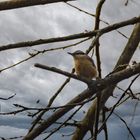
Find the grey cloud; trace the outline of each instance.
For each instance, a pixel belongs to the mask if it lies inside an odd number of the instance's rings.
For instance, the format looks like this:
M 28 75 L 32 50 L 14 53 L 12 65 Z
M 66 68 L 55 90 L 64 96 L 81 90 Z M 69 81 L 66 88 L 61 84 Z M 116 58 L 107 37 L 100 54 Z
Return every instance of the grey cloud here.
M 27 129 L 25 128 L 29 128 L 31 122 L 31 118 L 23 116 L 24 115 L 20 116 L 21 115 L 16 116 L 12 115 L 13 116 L 8 116 L 4 117 L 6 116 L 1 116 L 1 118 L 0 125 L 3 126 L 9 126 L 22 129 L 22 128 Z
M 26 132 L 27 134 L 27 130 L 23 129 L 15 128 L 16 127 L 5 126 L 1 126 L 0 129 L 0 136 L 5 138 L 9 138 L 12 137 L 25 135 Z M 19 139 L 18 138 L 18 140 L 19 140 Z

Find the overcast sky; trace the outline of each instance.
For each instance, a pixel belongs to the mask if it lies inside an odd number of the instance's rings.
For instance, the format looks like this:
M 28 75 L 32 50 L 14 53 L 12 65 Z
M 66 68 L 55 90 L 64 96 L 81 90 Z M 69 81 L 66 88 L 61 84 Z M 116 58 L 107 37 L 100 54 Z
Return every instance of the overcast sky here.
M 12 104 L 19 104 L 31 107 L 37 106 L 42 107 L 46 106 L 50 98 L 56 91 L 64 81 L 66 77 L 50 72 L 34 68 L 34 63 L 39 63 L 60 68 L 61 69 L 70 72 L 73 65 L 73 59 L 67 53 L 68 51 L 72 52 L 78 49 L 85 51 L 89 47 L 91 40 L 72 48 L 58 51 L 54 51 L 40 55 L 20 65 L 5 71 L 0 74 L 0 97 L 8 97 L 16 93 L 14 98 L 7 101 L 0 101 L 0 106 L 1 112 L 7 112 L 16 109 Z M 94 18 L 83 13 L 63 3 L 58 3 L 41 6 L 37 6 L 4 11 L 0 11 L 0 46 L 13 43 L 24 41 L 34 40 L 42 38 L 49 38 L 63 36 L 92 30 L 94 26 Z M 123 37 L 115 31 L 104 35 L 100 38 L 101 51 L 102 71 L 103 77 L 111 71 L 125 46 L 127 42 L 127 39 Z M 101 18 L 111 24 L 132 18 L 140 15 L 140 0 L 129 0 L 128 6 L 125 6 L 126 0 L 106 0 L 102 10 Z M 23 114 L 20 114 L 16 116 L 0 116 L 0 137 L 8 137 L 24 135 L 26 134 L 27 130 L 30 126 L 31 119 Z M 38 50 L 42 50 L 55 47 L 59 47 L 76 42 L 74 41 L 68 41 L 66 42 L 40 45 L 29 48 L 16 49 L 0 52 L 0 68 L 4 68 L 13 64 L 29 56 L 29 52 L 34 52 L 34 49 Z M 54 103 L 54 105 L 63 105 L 73 98 L 86 88 L 86 85 L 76 80 L 71 80 L 71 82 L 67 85 Z M 128 133 L 124 125 L 119 119 L 114 116 L 109 120 L 108 126 L 110 139 L 117 140 L 119 139 L 128 140 Z M 129 123 L 131 122 L 132 116 L 136 102 L 130 101 L 119 108 L 115 111 L 119 114 Z M 95 14 L 96 7 L 99 0 L 79 0 L 70 3 L 89 12 Z M 140 110 L 138 105 L 136 112 L 131 128 L 138 140 L 140 140 L 140 122 L 139 124 L 140 116 Z M 63 140 L 67 140 L 71 138 L 67 137 L 61 137 L 61 133 L 71 133 L 71 129 L 68 129 L 56 134 L 48 140 L 55 140 L 59 137 Z M 132 31 L 134 26 L 129 26 L 120 29 L 125 35 L 129 37 Z M 140 61 L 140 51 L 138 48 L 132 60 Z M 139 80 L 133 88 L 136 93 L 140 91 Z M 116 99 L 110 98 L 106 105 L 110 106 L 115 103 Z M 129 83 L 124 83 L 120 86 L 124 86 L 121 88 L 126 88 Z M 80 113 L 75 117 L 78 119 L 84 115 Z M 116 91 L 115 95 L 120 96 L 122 92 Z M 101 23 L 101 28 L 107 26 L 103 23 Z M 40 100 L 39 104 L 35 104 L 38 99 Z M 102 139 L 102 134 L 98 139 Z

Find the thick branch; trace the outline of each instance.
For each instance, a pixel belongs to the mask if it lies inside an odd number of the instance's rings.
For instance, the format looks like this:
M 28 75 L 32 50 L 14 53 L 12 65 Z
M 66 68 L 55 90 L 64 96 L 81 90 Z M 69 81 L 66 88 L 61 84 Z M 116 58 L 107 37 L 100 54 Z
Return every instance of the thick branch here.
M 101 80 L 93 81 L 92 85 L 91 86 L 92 91 L 88 89 L 83 92 L 69 102 L 68 101 L 67 105 L 77 103 L 82 101 L 91 96 L 97 92 L 102 90 L 107 87 L 117 83 L 134 75 L 140 72 L 140 63 L 139 63 L 132 67 L 121 71 L 113 74 L 112 75 L 105 78 Z M 66 108 L 64 108 L 57 111 L 51 116 L 46 120 L 40 124 L 37 128 L 34 129 L 29 133 L 25 136 L 23 140 L 32 140 L 42 133 L 42 132 L 50 126 L 56 121 L 60 118 L 66 113 L 72 109 L 74 107 L 69 106 Z
M 101 10 L 103 5 L 105 1 L 106 0 L 100 0 L 100 2 L 99 2 L 97 7 L 96 10 L 96 12 L 95 25 L 94 29 L 97 30 L 99 29 L 100 21 Z M 95 51 L 96 53 L 97 69 L 99 74 L 99 77 L 101 77 L 101 67 L 100 52 L 100 47 L 99 38 L 96 43 Z M 94 48 L 94 43 L 90 44 L 93 45 Z
M 99 121 L 99 117 L 100 109 L 99 110 L 100 101 L 101 97 L 99 96 L 97 96 L 97 105 L 94 105 L 95 102 L 93 100 L 94 104 L 93 102 L 93 107 L 91 106 L 88 111 L 92 110 L 95 106 L 97 108 L 93 109 L 96 110 L 95 115 L 95 140 L 97 140 L 98 125 Z M 96 59 L 97 64 L 98 76 L 101 78 L 102 77 L 101 72 L 101 65 L 100 52 L 100 48 L 99 37 L 95 45 L 95 49 Z M 102 7 L 105 2 L 105 0 L 100 0 L 97 6 L 96 11 L 95 25 L 94 30 L 98 30 L 100 25 L 100 19 Z M 93 136 L 93 129 L 94 123 L 91 122 L 89 126 L 89 130 L 91 131 L 91 136 Z M 92 118 L 92 113 L 90 117 L 89 115 L 86 119 L 93 120 L 89 118 Z M 92 41 L 91 46 L 92 44 L 94 48 L 94 44 Z M 87 124 L 87 120 L 85 123 Z
M 8 1 L 6 1 L 0 2 L 0 11 L 5 10 L 13 9 L 18 8 L 26 7 L 38 5 L 41 5 L 53 3 L 62 2 L 73 1 L 75 0 L 11 0 L 13 1 L 10 0 Z
M 125 26 L 134 24 L 138 22 L 140 22 L 140 17 L 137 17 L 124 21 L 108 26 L 102 29 L 93 31 L 86 33 L 81 33 L 67 36 L 54 38 L 45 39 L 41 39 L 33 41 L 22 42 L 11 44 L 0 46 L 0 51 L 2 51 L 10 49 L 20 48 L 25 47 L 29 47 L 37 45 L 45 44 L 50 43 L 59 42 L 71 40 L 82 38 L 95 36 L 98 33 L 103 34 L 117 29 Z

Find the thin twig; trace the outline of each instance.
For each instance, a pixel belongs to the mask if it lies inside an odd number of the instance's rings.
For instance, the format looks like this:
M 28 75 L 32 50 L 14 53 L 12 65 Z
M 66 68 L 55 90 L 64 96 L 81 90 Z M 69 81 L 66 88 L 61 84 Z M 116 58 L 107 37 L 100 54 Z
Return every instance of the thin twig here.
M 75 111 L 73 112 L 75 113 L 71 113 L 73 114 L 69 116 L 68 119 L 67 119 L 57 128 L 52 132 L 45 138 L 42 140 L 46 140 L 47 139 L 56 132 L 63 126 L 66 124 L 64 123 L 67 123 L 71 118 L 72 120 L 72 117 L 84 106 L 82 105 Z
M 136 110 L 138 106 L 139 103 L 138 100 L 137 100 L 134 106 L 134 111 L 133 109 L 132 117 L 130 122 L 129 127 L 131 127 L 135 116 Z M 130 132 L 128 135 L 128 140 L 130 136 Z
M 49 103 L 48 103 L 47 107 L 50 107 L 52 105 L 53 102 L 59 94 L 61 92 L 68 82 L 69 84 L 70 78 L 67 78 L 64 83 L 61 85 L 61 87 L 57 90 L 57 92 L 52 96 L 51 99 L 49 100 Z M 39 111 L 37 113 L 34 114 L 34 116 L 39 113 L 39 112 L 40 114 L 37 116 L 37 118 L 32 122 L 32 125 L 31 128 L 29 129 L 29 133 L 35 126 L 39 121 L 41 118 L 46 113 L 47 110 L 42 111 L 43 112 Z M 74 73 L 74 68 L 71 73 Z M 40 113 L 41 112 L 41 113 Z
M 104 126 L 104 125 L 112 114 L 115 109 L 120 102 L 126 94 L 126 93 L 131 87 L 134 82 L 140 75 L 139 73 L 138 75 L 136 75 L 134 79 L 133 79 L 128 87 L 125 91 L 121 96 L 117 102 L 111 109 L 110 113 L 109 114 L 103 123 L 98 132 L 99 133 L 100 133 Z
M 77 103 L 76 103 L 65 105 L 53 107 L 40 108 L 28 107 L 22 106 L 24 105 L 15 104 L 13 105 L 19 108 L 23 108 L 22 109 L 16 110 L 17 111 L 5 112 L 0 112 L 0 115 L 8 115 L 15 114 L 29 110 L 33 110 L 44 111 L 52 110 L 56 109 L 54 110 L 62 108 L 73 107 L 83 105 L 95 99 L 97 97 L 95 96 L 91 98 L 85 101 L 84 101 Z
M 136 139 L 133 133 L 127 124 L 125 120 L 120 117 L 119 115 L 114 112 L 112 113 L 115 114 L 125 125 L 127 129 L 133 138 L 135 140 L 136 140 Z
M 81 126 L 77 123 L 66 123 L 63 125 L 68 126 L 79 127 Z M 63 124 L 63 122 L 55 122 L 55 124 Z
M 72 7 L 78 10 L 79 11 L 84 13 L 93 17 L 95 17 L 97 16 L 86 11 L 75 6 L 67 2 L 64 2 L 71 7 Z
M 10 97 L 6 98 L 4 98 L 0 97 L 0 100 L 8 100 L 14 97 L 16 94 L 12 95 Z
M 95 17 L 97 16 L 94 14 L 92 14 L 84 10 L 73 5 L 69 3 L 65 3 L 68 5 L 80 11 L 81 12 L 82 12 L 90 16 Z M 127 39 L 129 39 L 127 36 L 118 30 L 116 30 L 118 33 Z M 107 21 L 100 19 L 99 20 L 107 25 L 110 25 Z
M 14 64 L 0 70 L 0 73 L 4 71 L 14 67 L 22 63 L 27 61 L 32 58 L 38 55 L 40 53 L 38 52 L 34 54 L 33 54 L 26 58 Z
M 2 69 L 0 69 L 0 72 L 2 72 L 9 69 L 14 67 L 27 61 L 31 59 L 40 54 L 41 54 L 51 51 L 61 50 L 62 49 L 63 50 L 67 48 L 75 46 L 84 42 L 90 39 L 90 37 L 85 39 L 84 39 L 75 43 L 65 46 L 53 48 L 48 49 L 40 51 L 36 50 L 35 49 L 35 53 L 29 53 L 30 56 L 14 64 Z
M 94 47 L 96 43 L 101 35 L 101 33 L 99 32 L 94 39 L 89 47 L 86 51 L 86 54 L 88 54 Z

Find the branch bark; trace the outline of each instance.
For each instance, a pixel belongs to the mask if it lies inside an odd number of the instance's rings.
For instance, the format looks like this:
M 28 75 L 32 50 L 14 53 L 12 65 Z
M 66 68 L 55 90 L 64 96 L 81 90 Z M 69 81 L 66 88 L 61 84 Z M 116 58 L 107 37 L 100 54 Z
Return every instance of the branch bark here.
M 76 0 L 11 0 L 13 1 L 10 0 L 8 1 L 6 1 L 0 2 L 0 11 L 4 10 L 8 10 L 18 8 L 26 7 L 38 5 L 42 5 L 47 4 L 61 2 L 74 1 Z
M 65 71 L 63 71 L 59 69 L 54 67 L 50 67 L 46 65 L 41 65 L 43 64 L 36 63 L 34 66 L 42 69 L 50 71 L 55 72 L 59 74 L 61 74 L 65 76 L 70 77 L 77 80 L 81 81 L 87 84 L 90 84 L 91 82 L 91 81 L 83 77 L 81 77 L 77 75 L 70 73 L 69 73 Z
M 97 102 L 96 100 L 97 104 L 95 106 L 93 102 L 93 108 L 95 107 L 96 107 L 95 110 L 96 110 L 95 114 L 95 125 L 94 124 L 94 123 L 91 122 L 89 130 L 91 131 L 91 136 L 93 136 L 93 126 L 95 126 L 95 130 L 94 128 L 95 134 L 94 132 L 95 140 L 97 140 L 98 125 L 99 121 L 99 115 L 100 111 L 98 107 L 99 107 L 100 101 L 101 96 L 97 96 Z M 96 43 L 95 46 L 96 61 L 98 73 L 99 78 L 102 78 L 101 71 L 101 66 L 100 51 L 100 47 L 99 38 L 98 38 Z M 101 12 L 103 5 L 105 2 L 105 0 L 100 0 L 97 6 L 96 11 L 95 25 L 94 30 L 98 30 L 100 25 L 100 20 Z M 93 49 L 94 47 L 94 41 L 90 44 L 93 45 Z M 90 109 L 87 111 L 91 112 L 90 111 L 92 108 L 91 106 Z M 88 117 L 87 116 L 87 120 L 89 117 L 92 117 L 92 115 Z M 91 118 L 90 121 L 92 120 Z
M 119 66 L 121 65 L 128 64 L 130 61 L 140 41 L 140 23 L 136 24 L 134 29 L 128 42 L 126 46 L 117 63 L 114 69 L 115 69 Z M 88 111 L 86 115 L 82 121 L 81 126 L 79 129 L 77 126 L 77 128 L 74 135 L 73 136 L 72 140 L 82 140 L 83 138 L 86 134 L 91 128 L 91 123 L 92 125 L 95 121 L 95 116 L 97 100 L 95 100 Z M 101 96 L 100 106 L 98 107 L 100 111 L 103 108 L 105 103 L 112 94 L 114 89 L 115 89 L 116 84 L 111 84 L 113 85 L 103 91 Z M 127 67 L 123 67 L 123 69 L 125 68 Z M 120 71 L 122 69 L 121 67 Z
M 78 103 L 85 100 L 85 99 L 90 97 L 95 94 L 95 93 L 100 91 L 111 85 L 117 84 L 117 83 L 134 75 L 140 72 L 140 62 L 132 67 L 121 71 L 113 74 L 103 79 L 95 81 L 93 81 L 91 86 L 90 89 L 88 89 L 84 91 L 69 102 L 68 101 L 67 105 L 70 105 L 75 103 Z M 51 116 L 46 120 L 44 121 L 37 127 L 27 134 L 23 139 L 24 140 L 32 140 L 38 136 L 46 129 L 49 127 L 60 118 L 74 107 L 69 106 L 66 108 L 64 108 L 57 111 Z
M 0 51 L 2 51 L 12 49 L 27 47 L 29 47 L 37 45 L 46 44 L 50 43 L 59 42 L 71 40 L 83 38 L 87 37 L 91 37 L 97 35 L 97 33 L 100 33 L 102 35 L 109 32 L 117 29 L 128 25 L 132 25 L 138 22 L 140 22 L 140 16 L 138 17 L 132 18 L 128 20 L 117 23 L 111 25 L 106 27 L 99 30 L 92 31 L 87 33 L 81 33 L 67 36 L 54 38 L 45 39 L 41 39 L 33 41 L 22 42 L 11 44 L 0 46 Z M 92 45 L 87 52 L 87 53 L 92 49 Z

